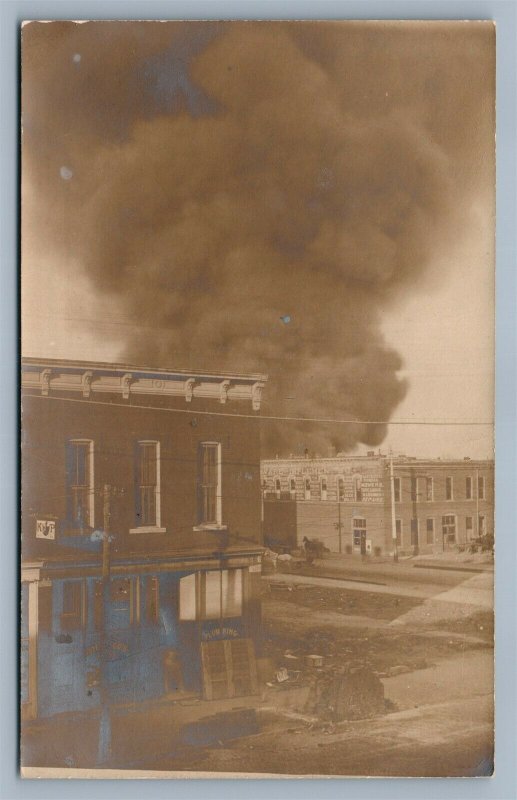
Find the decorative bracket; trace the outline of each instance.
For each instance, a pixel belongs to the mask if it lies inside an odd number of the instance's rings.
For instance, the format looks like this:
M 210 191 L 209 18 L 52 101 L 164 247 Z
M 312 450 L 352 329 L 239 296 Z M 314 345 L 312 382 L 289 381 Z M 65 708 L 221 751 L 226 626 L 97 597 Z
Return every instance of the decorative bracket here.
M 220 385 L 220 404 L 226 404 L 228 397 L 228 391 L 231 384 L 230 380 L 224 380 Z
M 49 395 L 50 385 L 51 369 L 44 369 L 40 374 L 40 379 L 42 395 L 47 396 Z
M 252 387 L 251 395 L 252 397 L 252 407 L 254 411 L 260 410 L 262 395 L 262 391 L 264 387 L 264 382 L 256 382 Z
M 186 402 L 190 403 L 193 397 L 194 387 L 197 381 L 193 378 L 190 378 L 185 381 L 184 389 Z
M 88 372 L 83 373 L 81 382 L 82 384 L 82 393 L 84 398 L 89 398 L 90 396 L 92 379 L 94 374 L 90 371 L 86 371 Z
M 124 399 L 129 399 L 130 389 L 133 378 L 132 373 L 126 373 L 122 378 L 122 391 Z

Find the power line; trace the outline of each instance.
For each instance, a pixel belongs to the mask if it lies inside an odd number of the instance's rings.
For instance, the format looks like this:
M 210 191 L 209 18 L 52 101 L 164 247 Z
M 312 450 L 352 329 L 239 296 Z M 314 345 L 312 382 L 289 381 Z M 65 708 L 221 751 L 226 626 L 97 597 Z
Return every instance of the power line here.
M 153 406 L 137 405 L 89 400 L 82 400 L 78 398 L 57 397 L 49 395 L 29 394 L 30 397 L 40 399 L 102 406 L 111 408 L 138 409 L 201 416 L 239 418 L 267 421 L 304 422 L 308 423 L 329 424 L 385 425 L 430 426 L 493 426 L 494 421 L 434 420 L 369 420 L 347 419 L 318 418 L 254 414 L 232 413 L 209 411 L 199 411 L 191 409 L 167 408 Z

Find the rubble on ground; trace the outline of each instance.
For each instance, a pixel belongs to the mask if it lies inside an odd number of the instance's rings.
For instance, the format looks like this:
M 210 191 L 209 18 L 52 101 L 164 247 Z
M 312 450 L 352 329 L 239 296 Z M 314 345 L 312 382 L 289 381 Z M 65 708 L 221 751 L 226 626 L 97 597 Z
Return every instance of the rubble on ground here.
M 322 670 L 315 675 L 312 681 L 311 690 L 304 710 L 314 714 L 323 720 L 327 720 L 334 723 L 346 720 L 351 720 L 371 718 L 385 713 L 384 688 L 382 681 L 377 677 L 373 671 L 361 664 L 353 666 L 349 665 L 336 669 Z

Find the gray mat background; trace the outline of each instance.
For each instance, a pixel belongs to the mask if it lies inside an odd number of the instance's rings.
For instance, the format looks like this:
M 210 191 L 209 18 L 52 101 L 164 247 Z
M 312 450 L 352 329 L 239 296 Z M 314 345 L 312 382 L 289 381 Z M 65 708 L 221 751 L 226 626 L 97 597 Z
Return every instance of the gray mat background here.
M 3 571 L 1 591 L 0 726 L 0 799 L 7 800 L 18 798 L 100 798 L 196 798 L 281 798 L 297 800 L 304 798 L 428 798 L 432 800 L 453 798 L 517 800 L 516 614 L 517 549 L 516 545 L 517 493 L 516 455 L 517 427 L 516 366 L 517 362 L 516 311 L 517 304 L 516 259 L 516 91 L 517 7 L 515 0 L 475 0 L 468 2 L 429 0 L 363 0 L 335 2 L 290 0 L 204 0 L 53 0 L 0 0 L 0 129 L 1 135 L 0 292 L 0 432 L 1 552 Z M 22 19 L 192 19 L 196 18 L 299 19 L 493 19 L 497 24 L 497 170 L 496 491 L 497 541 L 496 576 L 496 775 L 491 779 L 401 779 L 109 781 L 22 781 L 18 776 L 18 511 L 19 493 L 18 450 L 19 249 L 18 242 L 19 206 L 19 26 Z

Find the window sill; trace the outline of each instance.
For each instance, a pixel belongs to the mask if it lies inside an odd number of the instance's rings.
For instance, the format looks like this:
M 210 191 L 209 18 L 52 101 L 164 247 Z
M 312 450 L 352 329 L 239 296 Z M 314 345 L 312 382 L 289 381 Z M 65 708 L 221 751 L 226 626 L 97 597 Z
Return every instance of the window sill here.
M 195 532 L 204 531 L 226 531 L 228 526 L 219 524 L 203 524 L 192 527 Z
M 154 526 L 142 526 L 138 527 L 129 529 L 129 534 L 152 533 L 166 533 L 166 528 Z
M 63 531 L 63 535 L 67 537 L 81 536 L 85 536 L 90 537 L 94 531 L 94 527 L 87 526 L 81 527 L 67 526 Z

